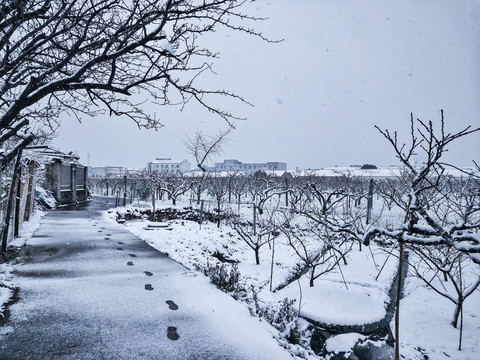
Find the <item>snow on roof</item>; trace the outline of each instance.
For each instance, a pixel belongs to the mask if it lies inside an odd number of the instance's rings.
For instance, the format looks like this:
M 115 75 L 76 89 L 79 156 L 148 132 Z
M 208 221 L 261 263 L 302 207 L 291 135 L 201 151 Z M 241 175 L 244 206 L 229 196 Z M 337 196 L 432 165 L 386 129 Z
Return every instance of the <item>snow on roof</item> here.
M 185 162 L 189 163 L 188 160 L 182 160 L 166 158 L 158 158 L 151 162 L 153 164 L 179 164 L 183 162 Z
M 287 171 L 295 176 L 321 176 L 332 177 L 347 176 L 369 178 L 384 178 L 400 176 L 403 169 L 400 167 L 384 167 L 376 169 L 362 169 L 358 167 L 328 167 L 320 169 L 307 169 L 299 172 L 293 171 Z M 446 168 L 444 174 L 458 177 L 463 176 L 467 176 L 466 172 L 480 175 L 480 172 L 472 168 L 474 167 L 467 167 L 459 169 L 451 168 Z
M 33 158 L 38 157 L 42 158 L 46 160 L 59 160 L 63 162 L 79 164 L 80 157 L 72 152 L 68 153 L 68 154 L 61 151 L 57 149 L 51 148 L 47 146 L 30 146 L 25 149 L 25 155 Z

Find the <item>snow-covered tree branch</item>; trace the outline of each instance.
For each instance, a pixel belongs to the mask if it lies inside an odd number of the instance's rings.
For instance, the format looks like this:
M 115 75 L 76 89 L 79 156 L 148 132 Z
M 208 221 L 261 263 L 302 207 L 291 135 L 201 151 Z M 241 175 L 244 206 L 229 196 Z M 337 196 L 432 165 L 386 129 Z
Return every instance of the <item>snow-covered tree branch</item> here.
M 78 116 L 82 114 L 94 115 L 105 111 L 112 115 L 127 116 L 140 127 L 157 128 L 161 126 L 161 119 L 146 111 L 143 103 L 147 98 L 156 105 L 185 104 L 192 100 L 229 122 L 237 117 L 213 104 L 216 96 L 244 99 L 224 89 L 205 89 L 197 84 L 199 75 L 211 69 L 210 59 L 215 58 L 217 53 L 198 44 L 199 38 L 221 26 L 265 38 L 259 33 L 244 25 L 257 19 L 240 12 L 246 0 L 212 0 L 197 2 L 182 0 L 149 1 L 145 0 L 72 0 L 2 0 L 0 8 L 0 144 L 17 135 L 29 134 L 31 123 L 37 121 L 46 122 L 53 126 L 59 121 L 59 115 L 65 112 Z
M 462 211 L 465 215 L 457 219 L 455 223 L 447 223 L 435 213 L 430 210 L 430 205 L 440 198 L 447 202 L 452 203 L 458 193 L 447 195 L 442 184 L 445 179 L 445 170 L 451 165 L 443 161 L 443 156 L 451 143 L 473 133 L 478 132 L 480 128 L 473 129 L 468 127 L 455 133 L 446 133 L 444 115 L 442 110 L 441 115 L 440 129 L 436 129 L 431 121 L 426 123 L 418 119 L 414 121 L 412 114 L 411 119 L 410 144 L 400 143 L 396 131 L 393 135 L 387 130 L 382 130 L 377 127 L 381 134 L 391 143 L 397 156 L 401 163 L 408 171 L 407 181 L 409 189 L 405 220 L 401 228 L 394 231 L 378 227 L 374 227 L 364 234 L 363 241 L 366 246 L 373 239 L 379 236 L 394 238 L 403 243 L 428 246 L 437 245 L 444 245 L 469 254 L 474 262 L 480 263 L 480 238 L 478 234 L 480 223 L 478 216 L 479 209 L 471 206 Z

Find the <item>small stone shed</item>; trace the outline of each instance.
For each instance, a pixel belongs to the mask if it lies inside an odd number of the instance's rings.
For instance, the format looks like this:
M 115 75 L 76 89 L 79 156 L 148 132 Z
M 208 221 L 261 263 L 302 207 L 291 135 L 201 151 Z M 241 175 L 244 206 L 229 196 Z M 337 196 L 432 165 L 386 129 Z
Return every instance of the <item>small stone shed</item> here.
M 36 153 L 37 157 L 44 165 L 45 169 L 45 173 L 43 178 L 42 187 L 47 190 L 51 191 L 56 200 L 59 205 L 86 202 L 88 199 L 88 183 L 87 185 L 88 174 L 87 167 L 79 163 L 79 157 L 72 153 L 67 154 L 47 146 L 32 146 L 27 149 Z

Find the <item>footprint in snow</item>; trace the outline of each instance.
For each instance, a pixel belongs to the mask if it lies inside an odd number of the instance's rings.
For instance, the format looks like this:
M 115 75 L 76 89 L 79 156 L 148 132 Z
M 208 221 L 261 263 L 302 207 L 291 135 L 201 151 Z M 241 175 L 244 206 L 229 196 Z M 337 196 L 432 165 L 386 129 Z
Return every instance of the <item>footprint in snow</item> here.
M 117 250 L 125 250 L 123 248 L 119 247 L 117 247 Z
M 137 257 L 137 255 L 133 254 L 127 254 L 131 257 Z
M 153 276 L 153 273 L 152 273 L 148 271 L 144 271 L 144 273 L 148 276 Z
M 178 310 L 178 305 L 173 302 L 174 301 L 168 300 L 166 302 L 171 310 Z
M 167 329 L 167 338 L 171 340 L 178 340 L 179 338 L 179 336 L 177 332 L 177 328 L 172 326 L 169 326 Z
M 110 238 L 109 237 L 105 237 L 104 240 L 110 240 Z
M 130 266 L 133 266 L 135 264 L 131 261 L 130 261 L 126 263 L 128 264 L 126 265 Z
M 145 290 L 154 290 L 154 289 L 151 284 L 145 284 Z
M 125 243 L 121 242 L 116 242 L 120 245 L 123 245 Z

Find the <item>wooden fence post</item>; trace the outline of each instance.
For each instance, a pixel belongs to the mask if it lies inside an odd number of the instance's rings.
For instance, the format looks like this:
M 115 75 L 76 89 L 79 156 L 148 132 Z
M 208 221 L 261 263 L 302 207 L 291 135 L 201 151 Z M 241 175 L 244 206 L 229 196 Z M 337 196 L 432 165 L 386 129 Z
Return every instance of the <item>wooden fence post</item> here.
M 374 183 L 373 179 L 370 179 L 369 185 L 369 189 L 367 207 L 367 219 L 366 224 L 370 224 L 371 220 L 371 214 L 373 203 L 373 187 Z
M 33 208 L 34 191 L 33 186 L 34 180 L 35 162 L 30 160 L 29 165 L 29 175 L 27 191 L 27 198 L 25 208 L 24 217 L 24 221 L 29 221 Z
M 8 237 L 10 222 L 12 215 L 13 202 L 14 202 L 16 195 L 15 186 L 16 178 L 19 178 L 19 170 L 21 166 L 22 150 L 23 149 L 19 149 L 16 157 L 13 176 L 12 181 L 10 185 L 10 190 L 8 196 L 8 200 L 6 212 L 4 220 L 2 225 L 1 238 L 1 252 L 5 253 L 7 249 Z
M 14 237 L 19 237 L 20 217 L 21 193 L 22 188 L 21 179 L 21 165 L 20 165 L 18 170 L 18 174 L 14 177 L 16 184 L 16 189 L 15 194 L 16 192 L 15 201 L 15 205 L 14 224 Z

